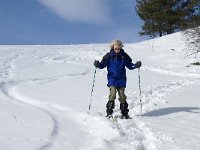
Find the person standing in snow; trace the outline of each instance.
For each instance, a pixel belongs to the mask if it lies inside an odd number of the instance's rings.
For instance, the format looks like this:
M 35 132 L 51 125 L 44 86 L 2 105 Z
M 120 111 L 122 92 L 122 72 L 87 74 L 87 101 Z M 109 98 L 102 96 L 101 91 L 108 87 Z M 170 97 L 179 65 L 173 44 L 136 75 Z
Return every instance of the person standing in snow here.
M 106 109 L 107 117 L 112 117 L 113 111 L 113 110 L 115 106 L 116 93 L 118 92 L 120 104 L 120 109 L 122 114 L 122 118 L 124 118 L 128 119 L 129 118 L 128 111 L 129 113 L 128 104 L 126 98 L 125 91 L 127 78 L 126 77 L 126 71 L 125 67 L 126 67 L 131 70 L 135 69 L 136 68 L 140 68 L 142 64 L 141 61 L 137 61 L 136 64 L 132 63 L 132 60 L 128 54 L 122 49 L 124 45 L 123 44 L 120 40 L 114 40 L 111 44 L 110 46 L 111 50 L 106 54 L 100 62 L 97 60 L 94 61 L 94 66 L 97 68 L 102 69 L 106 67 L 108 72 L 107 76 L 108 82 L 107 86 L 109 87 L 110 91 L 109 95 L 109 99 L 106 105 Z

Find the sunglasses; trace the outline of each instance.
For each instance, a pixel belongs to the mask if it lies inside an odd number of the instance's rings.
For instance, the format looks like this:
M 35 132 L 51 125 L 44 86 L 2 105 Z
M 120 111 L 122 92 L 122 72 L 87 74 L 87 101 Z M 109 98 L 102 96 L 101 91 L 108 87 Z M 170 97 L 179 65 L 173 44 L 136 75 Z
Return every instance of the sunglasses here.
M 121 50 L 121 48 L 114 48 L 114 50 Z

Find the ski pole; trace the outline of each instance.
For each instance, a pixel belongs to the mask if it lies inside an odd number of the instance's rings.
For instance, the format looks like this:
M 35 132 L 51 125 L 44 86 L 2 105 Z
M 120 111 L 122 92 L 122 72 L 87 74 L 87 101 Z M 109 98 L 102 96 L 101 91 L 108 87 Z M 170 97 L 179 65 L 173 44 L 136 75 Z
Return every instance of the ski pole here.
M 141 88 L 140 75 L 140 68 L 138 68 L 138 72 L 139 86 L 139 91 L 140 95 L 139 100 L 140 98 L 141 111 L 141 117 L 142 115 L 142 103 L 141 92 Z
M 92 97 L 94 88 L 95 78 L 97 67 L 95 67 L 94 75 L 93 79 L 93 83 L 90 97 L 90 101 L 88 111 L 88 115 L 91 107 L 92 101 Z

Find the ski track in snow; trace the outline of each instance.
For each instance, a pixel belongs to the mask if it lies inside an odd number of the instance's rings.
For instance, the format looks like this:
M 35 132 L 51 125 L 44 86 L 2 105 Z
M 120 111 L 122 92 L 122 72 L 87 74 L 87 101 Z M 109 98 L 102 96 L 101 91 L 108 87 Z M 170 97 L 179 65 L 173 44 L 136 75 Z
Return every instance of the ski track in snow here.
M 127 150 L 131 149 L 140 150 L 148 149 L 155 150 L 160 143 L 156 136 L 155 138 L 154 136 L 150 129 L 146 126 L 146 124 L 139 119 L 138 118 L 134 118 L 129 120 L 125 120 L 117 119 L 117 122 L 113 122 L 112 120 L 107 119 L 104 115 L 100 113 L 96 113 L 92 112 L 90 117 L 86 118 L 86 127 L 88 123 L 90 126 L 89 130 L 89 134 L 96 139 L 99 139 L 95 142 L 98 143 L 103 143 L 99 145 L 106 145 L 105 148 L 106 150 L 113 149 L 119 150 L 123 149 L 127 149 Z M 94 149 L 100 149 L 99 147 L 95 147 Z M 104 130 L 101 129 L 103 128 Z
M 144 70 L 149 70 L 156 73 L 163 74 L 171 76 L 177 76 L 182 78 L 182 79 L 171 82 L 171 83 L 159 85 L 155 87 L 150 87 L 149 90 L 146 90 L 142 92 L 142 98 L 143 112 L 142 112 L 144 117 L 146 116 L 145 114 L 149 112 L 154 110 L 159 103 L 168 103 L 166 99 L 166 96 L 171 93 L 173 93 L 184 87 L 191 87 L 196 84 L 199 84 L 200 82 L 200 76 L 197 74 L 192 74 L 176 73 L 174 72 L 161 69 L 149 67 L 144 67 Z M 131 92 L 129 90 L 129 93 L 128 98 L 133 99 L 130 104 L 131 114 L 134 116 L 140 116 L 141 114 L 140 110 L 141 104 L 137 101 L 134 100 L 139 99 L 137 93 Z M 173 142 L 173 138 L 165 136 L 166 135 L 160 135 L 157 138 L 159 142 L 157 143 L 162 143 L 166 141 L 166 140 L 169 141 Z M 161 149 L 162 145 L 161 145 L 157 148 L 160 149 Z M 193 109 L 198 109 L 196 108 L 190 108 Z
M 58 134 L 59 130 L 59 125 L 57 120 L 55 116 L 49 111 L 44 108 L 37 106 L 37 105 L 26 102 L 23 101 L 25 100 L 17 99 L 14 94 L 13 96 L 10 92 L 10 90 L 14 87 L 20 85 L 18 84 L 22 84 L 22 82 L 17 83 L 13 82 L 7 82 L 5 83 L 1 83 L 1 91 L 7 96 L 13 100 L 19 103 L 21 103 L 28 107 L 31 107 L 36 108 L 34 109 L 43 113 L 46 113 L 52 121 L 53 126 L 52 131 L 50 134 L 50 136 L 46 139 L 42 140 L 44 141 L 48 141 L 46 143 L 36 150 L 45 150 L 51 147 L 52 145 L 53 147 L 53 142 Z M 38 141 L 40 141 L 43 139 L 38 139 Z M 33 139 L 32 140 L 36 140 L 37 139 Z M 31 139 L 30 137 L 29 140 L 31 140 Z M 15 118 L 17 118 L 16 115 Z
M 200 80 L 200 75 L 198 74 L 192 74 L 176 73 L 174 72 L 161 69 L 149 67 L 144 67 L 144 70 L 149 70 L 156 73 L 163 74 L 170 76 L 177 76 L 181 78 L 183 78 L 182 79 L 171 82 L 171 83 L 159 85 L 155 87 L 150 87 L 149 90 L 142 91 L 142 98 L 144 110 L 143 114 L 144 112 L 151 111 L 154 107 L 152 106 L 154 106 L 158 105 L 156 104 L 161 102 L 163 103 L 167 103 L 167 100 L 165 99 L 167 95 L 180 89 L 184 87 L 191 87 L 192 85 L 199 84 Z M 140 106 L 140 103 L 133 101 L 135 103 L 131 103 L 130 108 L 133 109 L 137 106 L 138 108 L 136 113 L 136 111 L 133 113 L 137 114 L 141 113 L 138 111 Z M 127 96 L 133 99 L 138 99 L 137 93 L 136 93 L 129 91 L 130 94 Z
M 22 51 L 22 53 L 18 53 L 13 55 L 13 56 L 7 58 L 2 64 L 3 65 L 3 69 L 1 69 L 6 71 L 1 71 L 0 74 L 0 78 L 1 80 L 4 79 L 12 78 L 13 74 L 13 71 L 15 67 L 13 63 L 12 65 L 12 61 L 16 60 L 17 59 L 22 55 L 24 54 Z
M 62 78 L 73 76 L 85 75 L 89 73 L 89 69 L 84 65 L 81 63 L 73 63 L 69 61 L 65 60 L 63 61 L 62 59 L 67 57 L 57 57 L 57 54 L 52 56 L 38 57 L 39 58 L 40 58 L 41 62 L 50 63 L 61 62 L 65 62 L 83 66 L 86 70 L 79 72 L 81 73 L 70 73 L 66 75 L 62 76 L 58 76 L 49 78 L 38 78 L 30 79 L 26 80 L 14 81 L 12 79 L 14 75 L 14 70 L 15 66 L 14 61 L 18 59 L 20 58 L 18 57 L 25 57 L 22 55 L 26 53 L 25 52 L 21 52 L 8 57 L 3 63 L 4 71 L 0 72 L 0 80 L 4 80 L 0 83 L 0 88 L 2 93 L 6 95 L 8 97 L 17 102 L 24 104 L 28 107 L 32 107 L 36 110 L 47 114 L 52 121 L 53 126 L 50 135 L 47 139 L 33 139 L 29 138 L 29 140 L 44 141 L 45 144 L 41 145 L 37 150 L 45 150 L 49 149 L 53 146 L 57 136 L 59 135 L 59 124 L 55 116 L 48 107 L 44 107 L 40 106 L 40 103 L 37 104 L 37 100 L 36 102 L 27 101 L 24 99 L 18 99 L 18 96 L 14 94 L 16 93 L 11 92 L 14 87 L 19 86 L 19 85 L 30 81 L 37 82 L 37 84 L 43 84 L 51 82 L 58 80 Z M 55 107 L 50 107 L 58 110 L 62 107 L 58 107 L 58 109 L 54 106 Z M 13 117 L 17 120 L 16 116 Z M 38 56 L 31 56 L 33 57 L 37 57 Z M 13 140 L 15 139 L 11 139 L 9 140 Z
M 149 125 L 144 123 L 142 119 L 134 118 L 141 115 L 140 108 L 141 106 L 139 102 L 134 100 L 138 99 L 138 94 L 132 91 L 128 91 L 127 98 L 129 99 L 133 99 L 129 104 L 130 113 L 134 119 L 132 120 L 120 120 L 113 126 L 111 132 L 109 129 L 105 131 L 107 133 L 101 132 L 97 135 L 111 145 L 110 148 L 126 149 L 130 149 L 132 148 L 140 150 L 143 149 L 147 149 L 152 150 L 157 149 L 161 149 L 162 143 L 166 140 L 173 142 L 173 139 L 164 135 L 161 135 L 158 137 L 152 132 Z M 199 84 L 200 78 L 200 74 L 193 74 L 177 73 L 169 71 L 162 69 L 144 66 L 143 70 L 148 70 L 162 75 L 163 74 L 170 76 L 176 76 L 182 78 L 182 79 L 166 84 L 159 85 L 155 87 L 152 87 L 148 90 L 142 92 L 143 114 L 153 110 L 155 106 L 159 103 L 167 103 L 166 98 L 167 94 L 174 92 L 184 87 L 189 87 L 196 84 Z M 102 120 L 98 121 L 100 120 L 95 117 L 93 119 L 89 120 L 89 124 L 93 123 L 96 130 L 92 132 L 92 134 L 98 132 L 101 128 L 99 126 L 99 130 L 95 122 L 97 122 L 97 124 L 101 124 Z M 108 134 L 115 135 L 111 138 L 106 136 Z M 114 148 L 112 143 L 116 144 Z M 92 114 L 96 116 L 100 114 Z M 101 114 L 101 116 L 106 117 Z
M 124 120 L 118 119 L 117 122 L 112 125 L 112 129 L 109 129 L 109 127 L 103 127 L 104 128 L 108 128 L 108 130 L 99 132 L 102 127 L 104 122 L 107 121 L 101 118 L 102 117 L 104 118 L 105 116 L 101 114 L 95 113 L 93 115 L 88 122 L 91 126 L 92 123 L 94 127 L 90 131 L 92 135 L 95 133 L 97 137 L 102 137 L 100 138 L 110 146 L 110 148 L 126 149 L 130 149 L 134 147 L 134 149 L 140 150 L 145 149 L 154 150 L 162 148 L 162 143 L 166 140 L 173 141 L 172 138 L 168 137 L 164 135 L 157 137 L 151 130 L 149 125 L 142 121 L 140 114 L 140 103 L 135 99 L 138 99 L 138 94 L 133 92 L 129 91 L 127 95 L 128 99 L 134 99 L 129 102 L 129 107 L 131 116 L 133 116 L 133 120 Z M 153 110 L 158 103 L 167 103 L 166 99 L 166 95 L 176 91 L 183 87 L 195 85 L 194 84 L 199 84 L 200 78 L 196 77 L 195 78 L 183 79 L 177 81 L 173 81 L 172 83 L 160 85 L 155 87 L 153 87 L 146 91 L 142 93 L 143 112 L 144 116 L 148 112 Z M 113 138 L 107 135 L 113 135 Z M 174 73 L 170 75 L 174 76 Z M 121 110 L 117 110 L 118 113 Z M 160 72 L 163 73 L 163 71 Z M 98 117 L 97 116 L 102 116 Z
M 48 139 L 46 143 L 39 148 L 37 149 L 40 150 L 45 150 L 52 146 L 53 142 L 56 137 L 58 133 L 59 129 L 58 123 L 54 115 L 49 111 L 40 107 L 27 103 L 23 102 L 23 100 L 18 99 L 14 96 L 11 94 L 10 94 L 9 90 L 14 87 L 18 85 L 23 83 L 22 81 L 12 82 L 14 81 L 9 81 L 13 76 L 14 74 L 14 67 L 15 67 L 13 63 L 12 62 L 14 61 L 24 54 L 24 52 L 20 53 L 18 53 L 11 57 L 9 57 L 3 62 L 3 66 L 5 71 L 3 72 L 1 72 L 0 77 L 1 77 L 0 79 L 9 80 L 5 82 L 2 82 L 0 83 L 1 89 L 2 92 L 6 95 L 13 100 L 24 104 L 28 107 L 33 107 L 42 112 L 48 114 L 48 115 L 51 119 L 53 123 L 53 128 L 49 138 Z M 15 118 L 17 118 L 16 115 Z
M 83 124 L 89 131 L 89 135 L 95 137 L 94 144 L 93 148 L 103 148 L 98 146 L 98 142 L 103 143 L 105 149 L 130 149 L 134 148 L 138 150 L 149 149 L 153 150 L 159 149 L 162 144 L 162 140 L 155 136 L 147 124 L 139 117 L 134 117 L 140 115 L 140 102 L 133 101 L 130 105 L 130 114 L 133 115 L 133 119 L 129 120 L 123 120 L 117 119 L 117 123 L 113 123 L 113 122 L 105 118 L 103 114 L 96 112 L 91 112 L 91 114 L 85 118 L 85 122 Z M 49 78 L 37 78 L 21 81 L 13 81 L 14 73 L 15 66 L 14 61 L 18 59 L 25 54 L 26 50 L 22 52 L 11 55 L 3 62 L 3 68 L 4 70 L 0 72 L 1 87 L 1 91 L 6 95 L 13 100 L 24 104 L 28 107 L 34 107 L 38 111 L 48 114 L 49 118 L 51 118 L 53 126 L 52 131 L 45 144 L 41 145 L 37 150 L 45 150 L 49 149 L 53 146 L 54 142 L 59 134 L 59 123 L 56 118 L 56 114 L 47 107 L 41 107 L 38 105 L 18 98 L 10 92 L 12 88 L 21 84 L 25 82 L 34 81 L 39 81 L 43 84 L 64 78 L 69 76 L 88 75 L 90 71 L 86 64 L 75 62 L 80 60 L 89 59 L 100 58 L 102 54 L 94 52 L 88 53 L 81 51 L 71 53 L 67 52 L 62 52 L 54 54 L 49 54 L 46 56 L 32 56 L 34 57 L 38 57 L 42 62 L 47 63 L 70 63 L 76 65 L 80 65 L 86 68 L 80 73 L 71 73 L 64 76 L 60 76 Z M 164 70 L 151 67 L 144 67 L 144 70 L 147 70 L 161 74 L 165 74 L 171 76 L 178 76 L 182 78 L 182 79 L 175 81 L 171 83 L 161 85 L 142 91 L 143 113 L 150 111 L 156 104 L 161 102 L 165 103 L 167 102 L 165 99 L 166 95 L 179 89 L 183 87 L 190 86 L 195 84 L 199 84 L 200 79 L 199 75 L 193 74 L 186 74 L 176 73 L 169 71 Z M 138 99 L 138 94 L 130 91 L 128 93 L 128 99 Z M 101 128 L 103 128 L 108 130 L 102 131 Z M 97 147 L 94 147 L 96 143 Z M 60 109 L 55 107 L 55 109 Z

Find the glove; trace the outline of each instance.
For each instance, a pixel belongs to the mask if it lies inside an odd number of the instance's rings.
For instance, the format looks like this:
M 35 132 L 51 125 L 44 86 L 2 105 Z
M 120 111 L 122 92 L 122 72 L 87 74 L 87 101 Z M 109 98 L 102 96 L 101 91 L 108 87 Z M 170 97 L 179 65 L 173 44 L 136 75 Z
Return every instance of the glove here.
M 99 66 L 99 61 L 95 60 L 94 63 L 94 65 L 97 69 Z
M 136 68 L 140 68 L 142 65 L 141 61 L 137 61 L 135 65 Z

